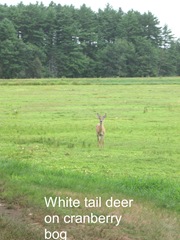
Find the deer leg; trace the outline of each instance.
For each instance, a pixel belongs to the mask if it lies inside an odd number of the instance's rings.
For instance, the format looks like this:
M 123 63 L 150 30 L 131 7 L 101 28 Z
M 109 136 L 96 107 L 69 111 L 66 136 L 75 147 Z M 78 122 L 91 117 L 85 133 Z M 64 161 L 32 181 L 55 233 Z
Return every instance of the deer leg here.
M 97 142 L 98 148 L 100 144 L 99 135 L 97 135 Z
M 102 149 L 104 146 L 104 137 L 103 135 L 101 141 L 102 145 Z

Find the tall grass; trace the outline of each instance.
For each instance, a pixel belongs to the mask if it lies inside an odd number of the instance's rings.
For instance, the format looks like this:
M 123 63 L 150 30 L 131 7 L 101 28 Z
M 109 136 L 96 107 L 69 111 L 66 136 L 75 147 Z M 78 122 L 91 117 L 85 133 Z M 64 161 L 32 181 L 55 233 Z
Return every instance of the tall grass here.
M 178 201 L 178 174 L 179 136 L 178 132 L 180 127 L 179 122 L 180 113 L 178 100 L 179 86 L 167 85 L 142 85 L 120 86 L 8 86 L 1 86 L 1 124 L 0 128 L 1 134 L 1 171 L 11 178 L 15 176 L 21 180 L 18 163 L 26 166 L 23 174 L 24 184 L 31 179 L 27 170 L 32 166 L 36 169 L 32 171 L 34 181 L 41 183 L 38 176 L 48 176 L 47 184 L 43 177 L 44 185 L 51 183 L 58 187 L 62 171 L 66 172 L 64 186 L 79 190 L 85 188 L 79 183 L 83 182 L 85 186 L 92 184 L 92 192 L 95 187 L 88 178 L 92 175 L 92 181 L 96 182 L 100 175 L 101 189 L 111 189 L 115 192 L 123 192 L 153 200 L 159 205 L 176 209 Z M 105 148 L 101 151 L 97 148 L 95 132 L 95 126 L 98 121 L 96 117 L 96 112 L 108 114 L 105 124 L 107 130 Z M 68 176 L 72 179 L 72 183 L 68 183 Z M 75 178 L 80 182 L 72 184 Z M 81 175 L 84 181 L 79 181 Z M 42 169 L 42 173 L 35 170 Z

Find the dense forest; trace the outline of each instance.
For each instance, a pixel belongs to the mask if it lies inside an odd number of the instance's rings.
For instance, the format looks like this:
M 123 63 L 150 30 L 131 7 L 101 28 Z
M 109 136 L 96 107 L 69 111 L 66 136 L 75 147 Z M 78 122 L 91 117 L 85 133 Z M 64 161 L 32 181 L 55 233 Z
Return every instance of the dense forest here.
M 166 24 L 164 27 L 159 25 L 159 20 L 150 12 L 142 14 L 136 11 L 131 10 L 126 13 L 121 9 L 115 10 L 108 4 L 103 10 L 99 9 L 97 13 L 85 5 L 83 5 L 78 9 L 73 6 L 64 6 L 51 2 L 49 6 L 45 6 L 41 3 L 25 5 L 21 3 L 15 6 L 0 5 L 0 78 L 30 78 L 53 77 L 122 77 L 165 76 L 180 75 L 180 40 L 174 39 L 171 31 Z

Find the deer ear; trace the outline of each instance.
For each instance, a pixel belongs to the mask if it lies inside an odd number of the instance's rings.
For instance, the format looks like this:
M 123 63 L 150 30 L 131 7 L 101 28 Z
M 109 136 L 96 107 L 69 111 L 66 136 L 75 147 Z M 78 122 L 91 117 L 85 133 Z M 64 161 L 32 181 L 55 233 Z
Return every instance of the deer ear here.
M 100 116 L 97 112 L 97 117 L 100 118 Z
M 106 114 L 102 117 L 105 118 L 106 118 Z

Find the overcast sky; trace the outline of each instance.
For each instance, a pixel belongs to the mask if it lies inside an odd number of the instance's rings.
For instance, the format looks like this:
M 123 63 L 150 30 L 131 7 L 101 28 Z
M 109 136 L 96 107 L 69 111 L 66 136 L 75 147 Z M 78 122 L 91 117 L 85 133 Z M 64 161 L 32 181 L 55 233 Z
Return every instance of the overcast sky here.
M 73 0 L 53 0 L 53 2 L 58 3 L 62 5 L 72 5 L 78 8 L 83 4 L 86 4 L 86 6 L 91 7 L 92 10 L 97 11 L 100 7 L 100 9 L 104 9 L 108 2 L 114 9 L 118 9 L 120 6 L 124 12 L 126 12 L 131 9 L 136 10 L 142 13 L 150 11 L 151 12 L 157 17 L 160 22 L 160 25 L 163 26 L 167 24 L 169 28 L 175 36 L 175 37 L 180 38 L 180 29 L 179 25 L 180 21 L 180 0 L 108 0 Z M 38 1 L 36 0 L 0 0 L 1 5 L 2 4 L 15 5 L 20 2 L 23 2 L 24 4 L 35 3 Z M 42 2 L 44 5 L 48 5 L 51 1 L 52 0 L 41 0 L 37 2 Z

